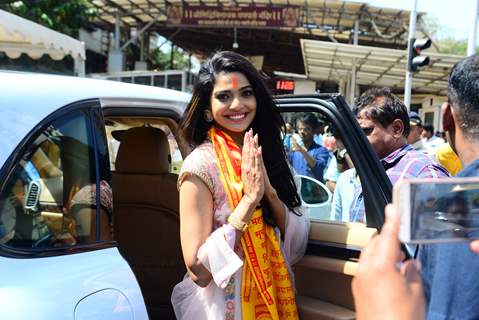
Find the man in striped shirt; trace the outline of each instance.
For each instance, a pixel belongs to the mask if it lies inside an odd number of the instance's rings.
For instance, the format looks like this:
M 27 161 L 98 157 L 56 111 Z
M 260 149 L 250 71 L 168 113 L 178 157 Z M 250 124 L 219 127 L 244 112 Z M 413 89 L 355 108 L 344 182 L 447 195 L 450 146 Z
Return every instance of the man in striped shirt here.
M 362 94 L 355 102 L 354 112 L 361 127 L 379 158 L 392 184 L 396 184 L 400 179 L 423 178 L 437 178 L 449 176 L 448 171 L 423 152 L 417 151 L 407 143 L 407 138 L 410 128 L 408 112 L 402 101 L 387 88 L 373 88 Z M 360 184 L 357 184 L 354 193 L 353 201 L 350 208 L 350 221 L 360 222 L 366 221 L 362 190 Z

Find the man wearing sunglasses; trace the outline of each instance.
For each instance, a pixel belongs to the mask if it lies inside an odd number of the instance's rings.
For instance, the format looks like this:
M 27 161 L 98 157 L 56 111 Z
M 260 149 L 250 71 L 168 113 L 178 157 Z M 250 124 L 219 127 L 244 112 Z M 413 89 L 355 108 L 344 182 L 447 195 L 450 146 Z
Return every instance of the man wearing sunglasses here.
M 409 178 L 436 178 L 449 176 L 447 170 L 438 164 L 423 152 L 417 151 L 406 141 L 410 130 L 410 119 L 406 108 L 402 101 L 387 88 L 372 88 L 363 93 L 355 102 L 354 112 L 360 125 L 385 169 L 387 174 L 393 185 L 400 179 Z M 365 215 L 363 198 L 360 184 L 358 184 L 354 193 L 354 199 L 350 209 L 350 221 L 365 222 Z

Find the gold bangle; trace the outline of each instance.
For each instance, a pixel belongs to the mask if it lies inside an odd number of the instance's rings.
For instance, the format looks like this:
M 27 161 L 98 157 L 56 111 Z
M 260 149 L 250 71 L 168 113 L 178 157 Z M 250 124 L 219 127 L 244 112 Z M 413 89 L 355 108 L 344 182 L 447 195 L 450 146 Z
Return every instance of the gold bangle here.
M 227 220 L 228 223 L 232 226 L 239 231 L 243 232 L 247 230 L 248 224 L 239 219 L 236 215 L 232 214 L 231 213 Z

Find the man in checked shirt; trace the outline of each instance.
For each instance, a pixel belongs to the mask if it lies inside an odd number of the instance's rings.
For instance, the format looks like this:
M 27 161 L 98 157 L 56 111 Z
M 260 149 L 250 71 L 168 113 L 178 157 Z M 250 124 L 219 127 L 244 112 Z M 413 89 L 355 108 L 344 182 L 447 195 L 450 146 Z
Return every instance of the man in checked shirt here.
M 448 171 L 423 152 L 416 151 L 412 146 L 407 143 L 407 138 L 410 128 L 408 112 L 402 101 L 387 88 L 374 88 L 368 90 L 356 99 L 353 111 L 361 127 L 379 158 L 393 186 L 400 179 L 409 178 L 437 178 L 449 176 Z M 366 222 L 364 200 L 360 184 L 356 184 L 353 200 L 350 209 L 349 221 L 358 222 Z

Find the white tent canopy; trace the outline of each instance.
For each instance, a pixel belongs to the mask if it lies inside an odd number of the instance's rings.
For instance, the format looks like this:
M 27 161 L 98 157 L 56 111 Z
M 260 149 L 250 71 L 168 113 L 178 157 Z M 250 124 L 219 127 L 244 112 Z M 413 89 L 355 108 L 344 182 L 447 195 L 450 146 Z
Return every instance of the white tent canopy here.
M 8 57 L 15 59 L 19 57 L 23 52 L 33 59 L 38 59 L 47 53 L 53 60 L 61 60 L 68 54 L 74 59 L 75 73 L 80 76 L 85 76 L 85 64 L 86 56 L 84 43 L 68 36 L 50 29 L 28 20 L 2 10 L 0 10 L 0 52 L 5 52 Z

